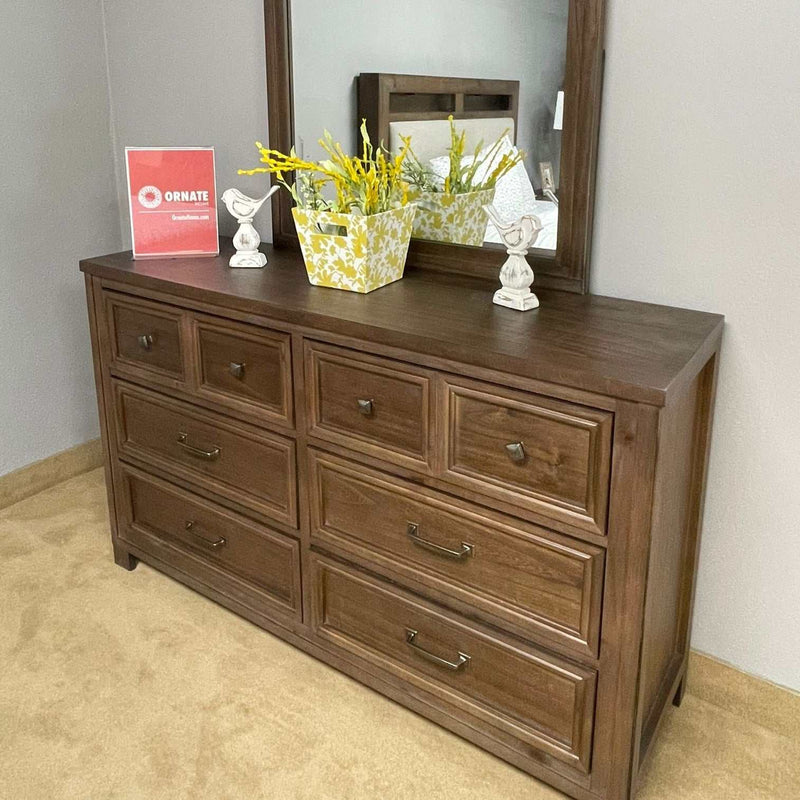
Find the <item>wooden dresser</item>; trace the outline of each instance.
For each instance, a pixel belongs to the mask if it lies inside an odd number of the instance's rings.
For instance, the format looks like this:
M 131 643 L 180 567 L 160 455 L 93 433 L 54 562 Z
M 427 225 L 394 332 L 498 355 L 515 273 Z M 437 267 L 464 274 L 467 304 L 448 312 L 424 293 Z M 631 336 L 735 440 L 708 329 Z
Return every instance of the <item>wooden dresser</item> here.
M 576 798 L 629 798 L 667 703 L 680 701 L 686 669 L 699 532 L 722 319 L 716 315 L 592 296 L 541 291 L 541 309 L 524 315 L 492 305 L 493 284 L 412 269 L 402 281 L 367 296 L 310 287 L 298 254 L 266 249 L 271 264 L 264 270 L 231 271 L 226 265 L 230 249 L 217 258 L 133 262 L 128 252 L 84 261 L 116 562 L 129 570 L 143 560 L 305 651 Z

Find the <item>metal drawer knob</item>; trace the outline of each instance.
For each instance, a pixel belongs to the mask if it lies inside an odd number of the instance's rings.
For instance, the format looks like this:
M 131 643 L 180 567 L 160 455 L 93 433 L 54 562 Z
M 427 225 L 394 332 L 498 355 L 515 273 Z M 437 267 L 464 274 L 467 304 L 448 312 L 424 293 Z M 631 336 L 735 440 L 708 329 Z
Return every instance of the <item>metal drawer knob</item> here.
M 525 451 L 523 442 L 514 442 L 506 445 L 506 450 L 513 462 L 518 463 L 523 463 L 525 460 L 527 455 Z
M 223 537 L 213 540 L 208 539 L 194 530 L 195 522 L 193 521 L 186 521 L 185 526 L 185 530 L 206 546 L 215 550 L 225 546 L 227 540 Z
M 467 666 L 471 659 L 469 655 L 459 651 L 458 654 L 458 661 L 449 661 L 434 654 L 426 650 L 416 643 L 416 638 L 419 632 L 413 629 L 406 628 L 406 644 L 419 656 L 432 663 L 451 671 L 461 671 Z
M 154 342 L 154 337 L 150 334 L 142 334 L 137 337 L 138 344 L 142 349 L 146 351 L 150 351 Z
M 230 362 L 229 368 L 231 375 L 237 379 L 241 380 L 244 378 L 245 370 L 245 363 Z
M 358 399 L 357 401 L 359 413 L 365 416 L 372 416 L 374 412 L 374 399 Z

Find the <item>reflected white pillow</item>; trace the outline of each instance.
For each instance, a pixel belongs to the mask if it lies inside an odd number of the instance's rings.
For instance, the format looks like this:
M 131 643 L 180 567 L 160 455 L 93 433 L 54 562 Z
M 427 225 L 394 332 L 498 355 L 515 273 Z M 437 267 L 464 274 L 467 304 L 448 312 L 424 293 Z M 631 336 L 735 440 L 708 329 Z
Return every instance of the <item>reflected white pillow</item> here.
M 519 162 L 496 183 L 494 205 L 501 219 L 508 222 L 514 221 L 526 214 L 536 213 L 537 203 L 533 187 L 523 163 Z M 480 183 L 494 168 L 503 155 L 516 156 L 519 151 L 507 135 L 502 141 L 493 160 L 485 163 L 478 169 L 474 178 L 474 183 Z M 429 160 L 431 170 L 444 181 L 449 171 L 449 156 L 442 156 Z M 462 158 L 462 166 L 467 167 L 473 163 L 475 157 L 470 155 Z M 483 148 L 478 159 L 487 157 L 491 147 Z M 489 233 L 495 229 L 491 224 L 487 225 Z

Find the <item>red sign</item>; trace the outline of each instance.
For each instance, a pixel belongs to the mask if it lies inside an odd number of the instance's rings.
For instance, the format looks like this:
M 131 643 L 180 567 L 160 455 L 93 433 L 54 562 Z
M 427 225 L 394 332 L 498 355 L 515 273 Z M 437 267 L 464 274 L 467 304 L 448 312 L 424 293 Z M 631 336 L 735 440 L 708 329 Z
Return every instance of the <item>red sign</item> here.
M 126 148 L 128 188 L 134 258 L 176 257 L 190 255 L 217 255 L 219 251 L 214 157 L 214 148 Z

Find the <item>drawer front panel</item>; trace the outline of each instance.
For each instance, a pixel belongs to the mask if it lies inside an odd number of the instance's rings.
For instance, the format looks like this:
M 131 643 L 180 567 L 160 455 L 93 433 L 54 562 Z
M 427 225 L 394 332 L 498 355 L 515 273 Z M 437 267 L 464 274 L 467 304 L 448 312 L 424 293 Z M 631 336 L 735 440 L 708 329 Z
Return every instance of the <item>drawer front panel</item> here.
M 429 426 L 431 382 L 432 374 L 427 371 L 379 358 L 359 355 L 346 350 L 318 343 L 306 342 L 305 351 L 308 391 L 310 433 L 323 439 L 364 451 L 393 462 L 429 470 L 430 461 Z
M 597 656 L 603 579 L 604 552 L 601 548 L 574 541 L 568 545 L 535 525 L 522 526 L 507 517 L 504 523 L 483 515 L 479 508 L 415 486 L 400 479 L 312 450 L 310 455 L 312 539 L 374 563 L 379 569 L 440 593 L 436 600 L 453 598 L 465 606 L 505 622 L 524 635 L 532 633 L 586 655 Z
M 292 425 L 292 392 L 290 342 L 289 335 L 250 326 L 226 322 L 222 324 L 204 319 L 197 319 L 195 325 L 198 368 L 198 394 L 220 403 L 230 405 L 272 418 L 276 421 Z
M 613 414 L 551 399 L 483 385 L 476 382 L 448 379 L 446 383 L 446 410 L 448 435 L 445 478 L 530 510 L 559 518 L 595 533 L 605 533 Z
M 117 366 L 143 369 L 163 378 L 170 378 L 180 383 L 186 381 L 184 350 L 181 329 L 182 313 L 163 305 L 106 292 L 105 296 L 112 351 L 112 362 Z
M 168 547 L 187 554 L 232 578 L 234 583 L 240 581 L 268 596 L 269 601 L 298 617 L 300 610 L 299 544 L 294 540 L 251 523 L 232 513 L 155 478 L 131 470 L 123 470 L 126 489 L 124 535 L 132 544 L 148 549 L 154 539 Z
M 295 445 L 291 440 L 230 422 L 221 417 L 131 386 L 115 382 L 118 442 L 121 457 L 132 456 L 161 467 L 224 498 L 228 498 L 292 527 L 296 527 Z
M 589 768 L 596 676 L 595 672 L 531 647 L 502 638 L 374 578 L 318 556 L 313 556 L 316 593 L 313 623 L 317 634 L 385 670 L 392 672 L 454 707 L 504 731 L 540 752 L 587 774 Z

